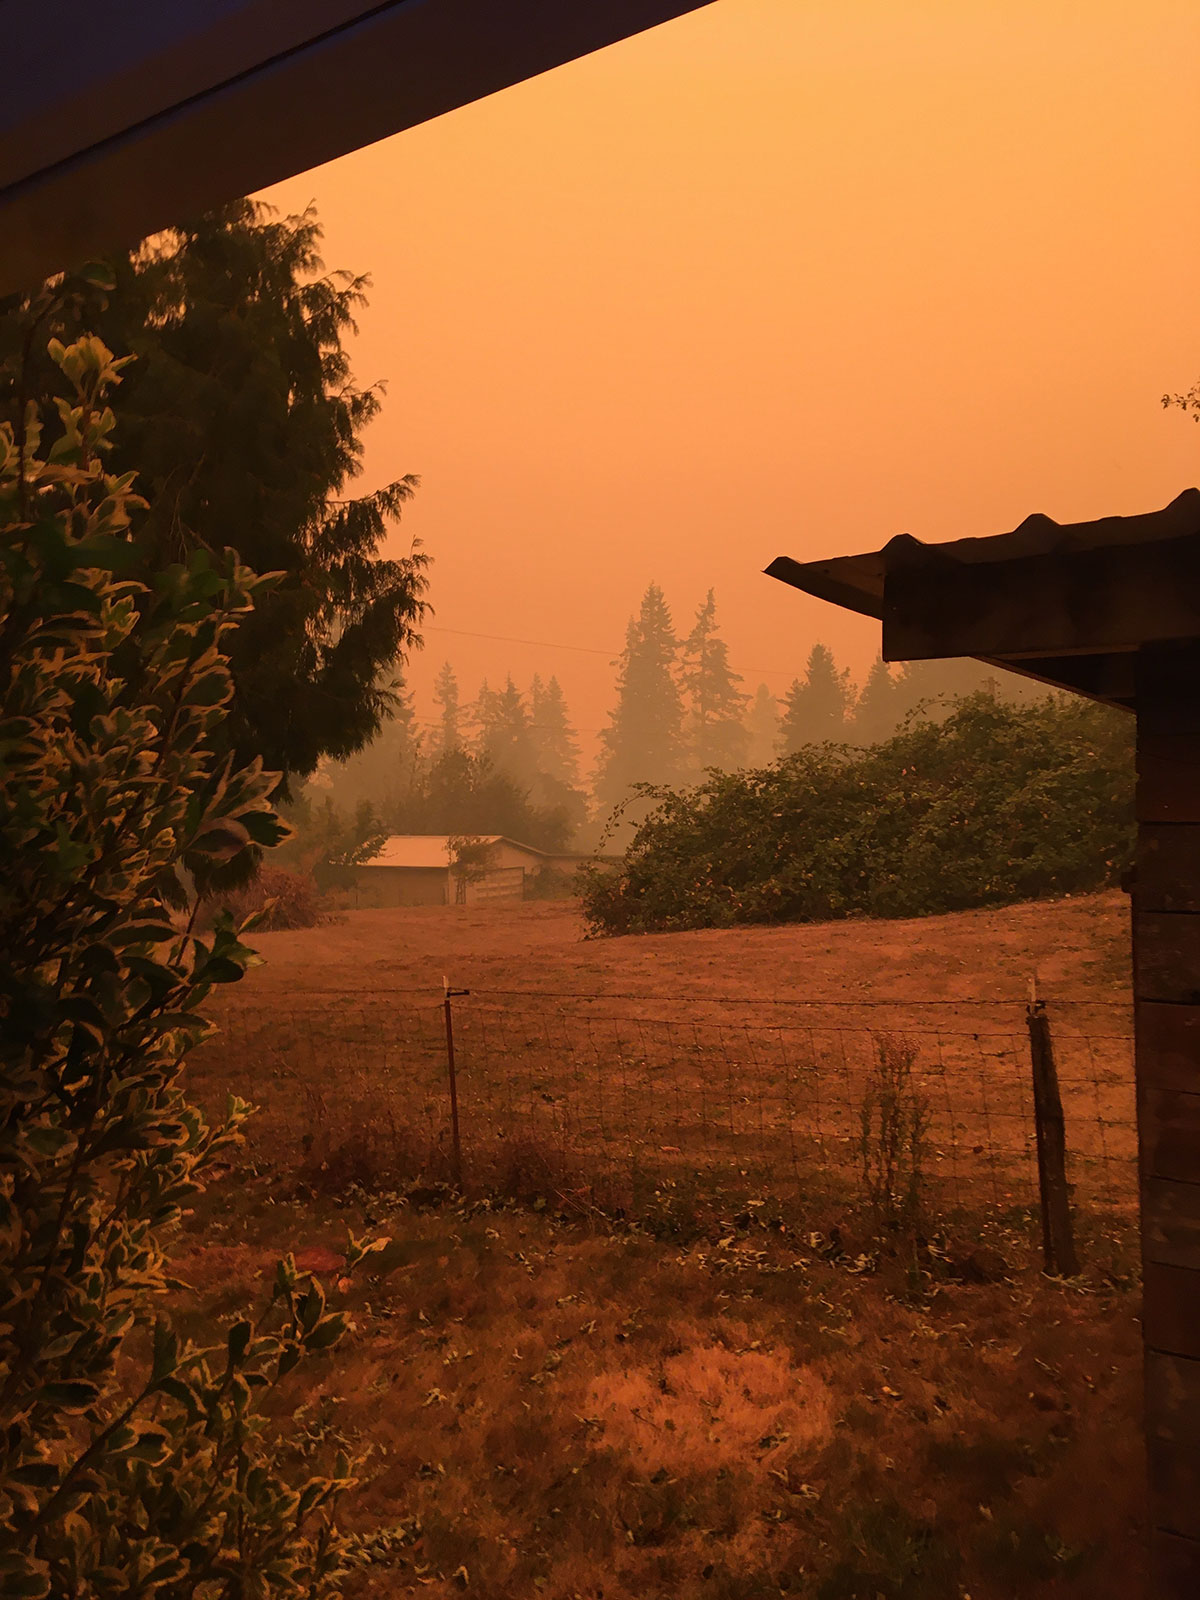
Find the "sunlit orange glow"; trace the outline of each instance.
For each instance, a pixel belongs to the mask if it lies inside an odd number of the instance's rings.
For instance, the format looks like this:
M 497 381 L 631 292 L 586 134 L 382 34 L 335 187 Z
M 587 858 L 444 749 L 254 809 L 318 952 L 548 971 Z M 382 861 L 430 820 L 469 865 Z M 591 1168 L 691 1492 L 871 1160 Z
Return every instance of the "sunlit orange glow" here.
M 1200 144 L 1195 113 L 1200 7 L 1182 0 L 720 0 L 709 8 L 277 187 L 265 197 L 291 211 L 315 199 L 326 228 L 328 264 L 370 272 L 374 285 L 354 358 L 360 378 L 388 380 L 385 414 L 370 432 L 366 485 L 412 470 L 424 483 L 405 525 L 433 554 L 434 627 L 584 646 L 601 653 L 512 645 L 433 630 L 411 673 L 423 716 L 436 666 L 451 658 L 469 695 L 482 677 L 557 672 L 580 727 L 596 728 L 611 698 L 609 658 L 648 580 L 661 582 L 683 628 L 713 585 L 734 665 L 780 692 L 820 637 L 861 677 L 878 645 L 878 629 L 760 576 L 766 561 L 872 547 L 901 530 L 929 540 L 1002 531 L 1037 509 L 1067 521 L 1159 507 L 1200 476 L 1200 432 L 1158 400 L 1200 376 Z

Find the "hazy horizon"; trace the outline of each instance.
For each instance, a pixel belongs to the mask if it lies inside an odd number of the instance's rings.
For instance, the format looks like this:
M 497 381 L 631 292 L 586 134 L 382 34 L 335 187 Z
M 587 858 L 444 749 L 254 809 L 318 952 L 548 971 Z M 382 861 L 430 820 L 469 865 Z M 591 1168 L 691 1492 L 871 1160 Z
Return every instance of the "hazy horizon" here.
M 781 694 L 819 638 L 862 680 L 878 647 L 878 627 L 764 578 L 760 570 L 780 552 L 803 558 L 873 547 L 903 530 L 928 540 L 1002 532 L 1036 510 L 1066 521 L 1159 508 L 1199 477 L 1193 426 L 1158 402 L 1200 374 L 1200 309 L 1194 289 L 1200 144 L 1195 135 L 1193 65 L 1200 46 L 1200 12 L 1182 0 L 1095 3 L 868 3 L 850 10 L 826 0 L 718 0 L 717 4 L 275 187 L 263 197 L 290 211 L 315 200 L 326 234 L 326 262 L 373 278 L 353 357 L 359 380 L 388 382 L 383 417 L 369 430 L 364 488 L 411 470 L 424 480 L 403 525 L 432 554 L 430 627 L 407 675 L 423 709 L 436 671 L 449 658 L 468 694 L 481 680 L 557 675 L 580 730 L 602 725 L 627 621 L 648 581 L 663 585 L 683 634 L 711 585 L 735 669 Z

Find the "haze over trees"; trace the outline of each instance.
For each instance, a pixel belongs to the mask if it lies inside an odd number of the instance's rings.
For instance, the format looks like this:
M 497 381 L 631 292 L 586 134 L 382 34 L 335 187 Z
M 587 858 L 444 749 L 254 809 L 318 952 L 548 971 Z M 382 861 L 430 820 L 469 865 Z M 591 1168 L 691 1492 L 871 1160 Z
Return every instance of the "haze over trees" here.
M 369 743 L 387 720 L 395 663 L 416 643 L 426 585 L 425 556 L 414 546 L 406 556 L 387 559 L 381 550 L 418 481 L 407 474 L 364 496 L 350 492 L 361 465 L 363 431 L 380 409 L 381 388 L 356 382 L 344 343 L 365 300 L 366 278 L 325 270 L 320 257 L 321 229 L 313 213 L 281 218 L 253 201 L 238 201 L 192 224 L 167 230 L 114 262 L 111 288 L 85 275 L 70 276 L 33 295 L 0 303 L 0 417 L 20 432 L 26 398 L 54 382 L 45 351 L 50 335 L 69 341 L 85 328 L 101 335 L 111 348 L 135 355 L 110 399 L 116 420 L 110 460 L 113 471 L 136 471 L 139 491 L 150 504 L 134 531 L 135 576 L 148 576 L 199 551 L 235 550 L 256 572 L 278 573 L 229 641 L 235 696 L 216 739 L 241 762 L 257 756 L 282 775 L 283 792 L 314 771 L 322 756 L 346 757 Z
M 594 789 L 601 806 L 614 806 L 626 799 L 635 784 L 675 785 L 685 780 L 687 769 L 684 735 L 684 705 L 676 673 L 677 640 L 669 607 L 660 586 L 652 582 L 645 591 L 638 614 L 629 621 L 624 649 L 618 663 L 616 703 L 600 736 L 601 750 Z
M 751 767 L 764 767 L 776 758 L 780 717 L 778 700 L 766 684 L 759 684 L 746 715 L 747 743 L 746 764 Z
M 457 679 L 451 664 L 448 660 L 439 671 L 434 687 L 434 696 L 438 717 L 430 743 L 431 753 L 436 756 L 460 749 L 463 743 L 462 726 L 462 716 Z
M 300 857 L 322 839 L 362 838 L 398 832 L 458 834 L 501 833 L 548 851 L 566 850 L 587 816 L 586 796 L 578 789 L 578 750 L 562 690 L 554 678 L 545 683 L 536 675 L 526 693 L 509 676 L 499 691 L 484 682 L 474 700 L 462 707 L 456 677 L 448 662 L 439 672 L 434 691 L 440 715 L 424 727 L 416 718 L 409 693 L 401 687 L 396 696 L 397 714 L 365 750 L 339 763 L 325 763 L 288 815 L 304 837 L 294 854 Z
M 693 628 L 679 648 L 679 682 L 685 705 L 684 738 L 691 775 L 699 777 L 709 769 L 731 770 L 745 764 L 750 737 L 743 718 L 748 697 L 737 687 L 743 679 L 729 665 L 727 646 L 717 633 L 714 591 L 710 588 L 697 614 Z
M 854 695 L 848 669 L 838 669 L 831 651 L 824 644 L 818 643 L 811 648 L 803 678 L 795 678 L 785 697 L 780 725 L 779 754 L 789 756 L 809 744 L 841 741 L 846 737 L 848 716 L 853 704 Z
M 371 747 L 343 763 L 327 764 L 318 780 L 346 811 L 369 799 L 378 820 L 424 817 L 429 830 L 447 832 L 467 810 L 481 831 L 512 832 L 529 842 L 565 838 L 582 851 L 594 847 L 612 820 L 616 839 L 628 839 L 636 812 L 613 821 L 615 809 L 629 804 L 637 785 L 680 787 L 702 783 L 706 773 L 759 769 L 820 743 L 868 748 L 892 738 L 914 719 L 937 722 L 951 715 L 964 696 L 984 690 L 1012 703 L 1033 703 L 1047 694 L 1043 686 L 971 660 L 916 662 L 890 668 L 878 656 L 860 687 L 821 640 L 809 647 L 804 674 L 793 681 L 782 703 L 765 683 L 748 696 L 720 633 L 715 592 L 708 590 L 685 637 L 678 638 L 663 589 L 651 583 L 628 627 L 626 647 L 617 662 L 616 701 L 603 731 L 590 797 L 581 781 L 579 744 L 558 678 L 535 674 L 524 688 L 508 673 L 500 687 L 483 682 L 474 697 L 464 701 L 453 666 L 446 661 L 435 678 L 430 718 L 417 717 L 407 691 L 399 691 L 394 718 Z M 477 757 L 504 786 L 483 782 L 470 764 L 449 763 L 421 802 L 414 799 L 440 756 L 461 751 Z M 449 796 L 456 775 L 473 797 L 450 805 Z M 522 811 L 511 790 L 524 797 Z

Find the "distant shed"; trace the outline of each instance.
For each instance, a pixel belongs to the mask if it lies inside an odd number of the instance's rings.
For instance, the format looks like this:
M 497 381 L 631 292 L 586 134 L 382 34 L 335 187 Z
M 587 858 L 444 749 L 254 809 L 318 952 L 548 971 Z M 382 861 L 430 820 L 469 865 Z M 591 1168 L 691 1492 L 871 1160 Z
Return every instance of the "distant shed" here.
M 484 858 L 474 873 L 461 875 L 455 871 L 456 849 L 460 842 L 456 836 L 440 834 L 392 835 L 375 857 L 353 869 L 356 898 L 359 907 L 471 904 L 521 901 L 528 897 L 544 872 L 573 872 L 587 857 L 562 853 L 548 853 L 502 835 L 471 835 L 470 842 Z

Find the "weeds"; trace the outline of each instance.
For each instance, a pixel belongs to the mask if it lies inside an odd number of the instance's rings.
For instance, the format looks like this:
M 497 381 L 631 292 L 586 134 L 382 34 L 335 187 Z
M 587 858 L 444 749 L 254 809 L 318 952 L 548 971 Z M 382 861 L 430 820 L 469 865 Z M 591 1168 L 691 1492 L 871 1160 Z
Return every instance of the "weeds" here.
M 323 1092 L 305 1085 L 303 1117 L 300 1141 L 301 1157 L 297 1171 L 298 1180 L 311 1194 L 339 1197 L 356 1190 L 365 1194 L 391 1192 L 444 1164 L 438 1161 L 436 1147 L 421 1138 L 412 1126 L 396 1116 L 390 1104 L 383 1099 L 328 1102 Z
M 913 1068 L 918 1055 L 911 1043 L 890 1034 L 881 1034 L 875 1039 L 876 1057 L 874 1071 L 861 1103 L 859 1148 L 862 1193 L 877 1226 L 889 1234 L 914 1237 L 924 1208 L 930 1113 L 928 1101 L 913 1082 Z

